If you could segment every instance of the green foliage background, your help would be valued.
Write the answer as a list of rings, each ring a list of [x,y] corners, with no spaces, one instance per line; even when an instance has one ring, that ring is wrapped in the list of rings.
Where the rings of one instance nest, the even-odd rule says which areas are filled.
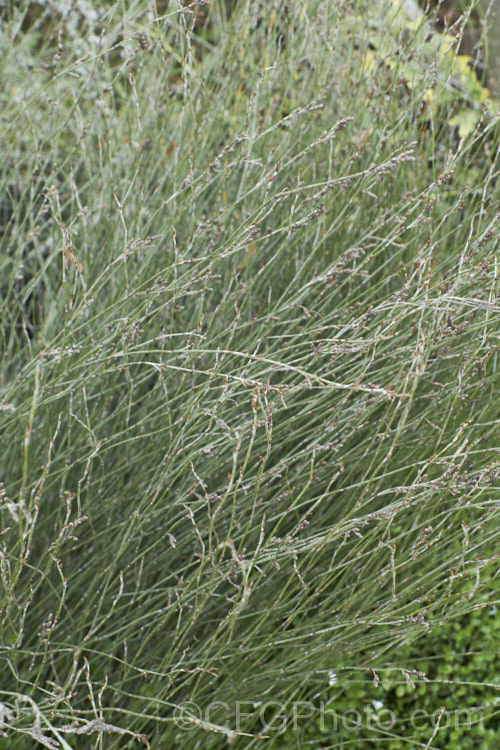
[[[312,718],[288,722],[288,728],[275,721],[279,736],[271,746],[286,748],[298,747],[321,748],[359,747],[368,749],[381,744],[391,750],[414,746],[426,746],[437,724],[438,730],[431,745],[449,750],[488,749],[495,746],[500,735],[500,660],[498,646],[500,635],[500,620],[496,605],[486,605],[435,628],[414,644],[400,647],[388,654],[389,666],[380,673],[364,670],[361,665],[357,670],[339,669],[334,675],[335,684],[311,699],[311,707],[305,706],[296,711],[306,714],[312,712]],[[496,595],[497,581],[491,579],[491,594]],[[441,707],[447,712],[438,721]],[[328,711],[336,711],[336,723],[333,715]]]

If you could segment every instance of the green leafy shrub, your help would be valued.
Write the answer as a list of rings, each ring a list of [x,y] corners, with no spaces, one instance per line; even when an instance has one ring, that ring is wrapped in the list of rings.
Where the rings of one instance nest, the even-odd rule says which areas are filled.
[[[451,750],[493,747],[500,736],[498,714],[500,679],[500,661],[497,647],[500,625],[496,604],[490,602],[436,627],[415,642],[389,651],[380,662],[381,666],[369,670],[346,664],[330,675],[331,686],[316,694],[301,710],[303,715],[311,712],[311,718],[299,720],[293,714],[286,729],[275,734],[269,747],[284,748],[301,746],[316,747],[349,747],[370,748],[379,741],[392,750],[414,744],[422,746],[437,747]],[[490,594],[498,602],[498,589],[495,579],[490,578]],[[374,662],[368,654],[359,659],[360,666],[366,661]]]

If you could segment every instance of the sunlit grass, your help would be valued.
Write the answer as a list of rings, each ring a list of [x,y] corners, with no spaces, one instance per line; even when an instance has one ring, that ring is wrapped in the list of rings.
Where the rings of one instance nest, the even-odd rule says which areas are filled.
[[[188,699],[203,709],[213,701],[297,700],[327,681],[328,670],[371,652],[368,669],[383,665],[387,650],[482,600],[483,574],[498,541],[498,125],[488,115],[469,140],[459,142],[444,119],[430,113],[421,98],[434,80],[429,60],[419,58],[421,34],[402,34],[396,11],[381,5],[297,1],[286,4],[240,2],[232,15],[217,3],[182,12],[177,4],[120,4],[92,13],[92,6],[30,20],[5,12],[2,28],[2,131],[0,271],[2,337],[0,341],[2,657],[0,688],[7,747],[60,742],[64,748],[156,746],[195,747],[198,740],[223,747],[235,732],[205,720],[188,733],[175,722],[177,706]],[[410,55],[417,72],[410,88],[396,66],[366,63],[371,33],[383,20],[402,61]],[[246,735],[235,742],[248,749],[261,741]],[[256,735],[254,718],[237,731]]]

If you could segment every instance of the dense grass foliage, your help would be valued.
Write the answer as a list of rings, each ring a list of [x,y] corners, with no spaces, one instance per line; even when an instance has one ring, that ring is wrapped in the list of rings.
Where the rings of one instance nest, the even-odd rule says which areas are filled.
[[[425,91],[449,85],[438,54],[430,56],[426,28],[408,28],[400,10],[386,3],[310,0],[259,3],[240,1],[231,9],[224,3],[150,3],[17,5],[2,11],[0,221],[1,610],[0,693],[4,747],[98,748],[153,747],[259,747],[265,734],[256,712],[235,725],[235,702],[279,701],[285,707],[328,688],[329,674],[341,665],[380,671],[396,649],[478,605],[491,607],[499,529],[498,268],[498,121],[486,111],[472,136],[460,141],[447,116],[425,103]],[[223,721],[205,710],[215,699],[229,706]],[[439,747],[431,726],[422,746]],[[381,27],[390,50],[385,56],[378,44]]]

